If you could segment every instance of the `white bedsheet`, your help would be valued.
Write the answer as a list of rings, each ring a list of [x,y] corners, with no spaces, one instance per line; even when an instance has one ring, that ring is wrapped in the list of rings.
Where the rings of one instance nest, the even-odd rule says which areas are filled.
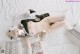
[[[79,40],[77,41],[77,39],[73,38],[74,36],[68,32],[65,28],[60,28],[52,32],[46,34],[46,37],[44,38],[44,41],[43,41],[43,49],[44,49],[45,54],[79,54],[79,52],[80,50],[79,50],[79,45],[78,44],[79,43]],[[69,36],[71,36],[70,38]],[[77,43],[76,43],[77,42]]]
[[[78,18],[79,18],[80,8],[79,10],[80,6],[79,3],[66,3],[65,0],[34,0],[36,1],[32,0],[0,0],[0,41],[9,40],[9,39],[6,34],[6,33],[8,29],[9,28],[18,20],[20,20],[20,17],[17,16],[20,15],[26,12],[27,12],[28,9],[32,9],[36,10],[39,14],[42,13],[48,12],[52,15],[54,15],[54,14],[59,12],[60,13],[62,12],[63,14],[63,10],[68,9],[69,9],[69,12],[67,14],[66,21],[67,21],[72,25],[76,23]],[[43,47],[45,54],[80,54],[80,47],[76,44],[69,38],[68,37],[68,36],[72,36],[71,35],[67,33],[65,35],[64,29],[60,28],[62,29],[60,29],[53,33],[49,34],[47,34],[45,38],[43,43]]]

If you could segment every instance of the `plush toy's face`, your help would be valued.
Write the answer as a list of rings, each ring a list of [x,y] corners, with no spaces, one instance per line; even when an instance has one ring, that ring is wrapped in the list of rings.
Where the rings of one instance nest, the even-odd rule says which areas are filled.
[[[18,27],[20,26],[15,26],[8,30],[8,33],[7,33],[10,38],[14,38],[21,37],[25,36],[27,34],[23,31],[25,30],[21,28]]]

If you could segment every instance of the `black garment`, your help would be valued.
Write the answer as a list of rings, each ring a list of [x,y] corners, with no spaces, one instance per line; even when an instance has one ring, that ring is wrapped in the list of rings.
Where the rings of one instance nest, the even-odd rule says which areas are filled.
[[[29,34],[28,27],[28,22],[31,21],[36,22],[40,22],[35,20],[35,19],[28,19],[24,20],[21,20],[21,24],[22,24],[26,32]],[[40,21],[46,17],[50,16],[49,15],[49,13],[45,13],[40,15],[35,15],[35,17],[40,18]],[[34,12],[33,10],[32,12]]]
[[[45,13],[40,15],[36,15],[34,16],[41,19],[39,20],[41,20],[46,17],[50,16],[49,13]]]
[[[30,21],[37,22],[39,22],[34,20],[36,19],[27,19],[25,20],[21,20],[21,23],[25,29],[27,33],[29,33],[28,28],[28,22]]]
[[[37,12],[33,10],[34,9],[29,9],[30,13],[31,14]]]

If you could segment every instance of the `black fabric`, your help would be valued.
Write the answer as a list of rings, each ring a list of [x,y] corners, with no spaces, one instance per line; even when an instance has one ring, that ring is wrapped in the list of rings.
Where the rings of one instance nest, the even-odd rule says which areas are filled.
[[[31,14],[32,13],[34,13],[37,12],[31,9],[29,9],[30,13]]]
[[[41,19],[39,20],[41,20],[46,17],[50,16],[49,13],[45,13],[40,15],[36,15],[34,16]]]
[[[25,20],[21,20],[21,23],[25,29],[27,33],[29,33],[28,28],[28,22],[30,21],[37,22],[39,22],[34,20],[36,19],[27,19]]]
[[[21,20],[21,24],[22,24],[26,32],[29,34],[28,27],[28,22],[31,21],[35,22],[39,22],[39,21],[35,21],[35,19],[28,19],[24,20]],[[45,13],[40,15],[34,15],[38,18],[40,18],[40,21],[45,18],[46,17],[50,16],[49,15],[49,13]],[[31,12],[35,12],[33,11],[31,10]]]

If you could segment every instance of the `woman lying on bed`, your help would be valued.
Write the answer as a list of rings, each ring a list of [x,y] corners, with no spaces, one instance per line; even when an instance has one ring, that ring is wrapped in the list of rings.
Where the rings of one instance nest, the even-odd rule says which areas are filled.
[[[26,27],[28,27],[28,32],[26,33],[30,34],[28,35],[34,37],[35,35],[41,33],[41,34],[44,33],[51,31],[53,31],[58,28],[65,25],[64,18],[64,16],[48,16],[50,17],[45,17],[45,18],[38,22],[36,22],[30,21],[25,24],[29,25],[27,26],[25,26]],[[24,25],[23,22],[25,21],[26,22],[26,20],[22,20],[21,22],[23,26],[22,28],[20,25],[17,25],[13,27],[10,29],[9,28],[8,35],[9,37],[16,38],[20,37],[21,42],[24,43],[25,46],[27,50],[27,54],[32,54],[32,46],[30,45],[32,45],[27,37],[27,40],[25,37],[21,37],[21,36],[25,36],[25,32],[24,29]],[[40,53],[43,54],[43,52]],[[35,45],[35,44],[34,43],[34,45]],[[33,48],[33,50],[34,50],[34,49]],[[39,52],[38,51],[38,53],[39,53]],[[34,53],[33,52],[33,54],[34,54]]]
[[[64,22],[61,22],[65,19],[62,17],[52,17],[50,16],[45,18],[39,22],[35,22],[31,21],[28,22],[28,27],[29,35],[32,36],[36,36],[34,35],[40,32],[48,32],[50,30],[56,29],[54,28],[57,27],[58,25],[58,27],[62,24],[64,24]]]

